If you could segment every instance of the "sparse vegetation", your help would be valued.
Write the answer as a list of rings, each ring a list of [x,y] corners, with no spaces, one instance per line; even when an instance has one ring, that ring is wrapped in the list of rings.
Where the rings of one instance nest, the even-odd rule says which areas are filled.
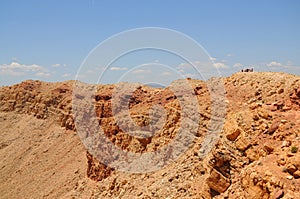
[[[291,147],[291,152],[293,153],[297,153],[298,149],[298,147],[294,146]]]

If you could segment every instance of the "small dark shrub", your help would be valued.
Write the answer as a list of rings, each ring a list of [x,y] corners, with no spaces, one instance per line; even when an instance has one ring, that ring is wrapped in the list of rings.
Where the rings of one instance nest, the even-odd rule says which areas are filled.
[[[292,154],[293,153],[297,153],[298,149],[296,146],[292,146],[291,149]]]

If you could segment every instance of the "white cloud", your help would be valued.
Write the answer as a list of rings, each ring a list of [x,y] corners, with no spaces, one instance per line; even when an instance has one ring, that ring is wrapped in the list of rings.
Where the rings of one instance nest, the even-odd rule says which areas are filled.
[[[187,73],[188,74],[184,74],[183,77],[188,78],[192,78],[196,76],[195,74]]]
[[[63,64],[55,63],[57,64],[53,64],[52,67],[63,67],[67,66],[67,64]]]
[[[177,68],[179,69],[183,69],[189,67],[193,66],[192,65],[188,63],[182,63],[180,64],[179,64]]]
[[[52,67],[60,67],[62,65],[60,64],[53,64]]]
[[[164,72],[160,75],[164,76],[168,76],[173,75],[169,72]]]
[[[3,74],[15,76],[19,76],[24,75],[28,73],[33,72],[37,73],[40,72],[45,71],[45,68],[39,65],[35,64],[29,65],[21,64],[15,61],[14,61],[9,64],[4,64],[0,65],[0,73]]]
[[[225,56],[230,57],[232,57],[234,55],[229,53]]]
[[[286,65],[289,66],[293,66],[294,65],[292,61],[289,60],[289,62],[288,60]]]
[[[213,57],[208,58],[211,60],[209,61],[215,61],[217,59]]]
[[[144,66],[151,67],[157,65],[159,64],[157,64],[158,62],[154,63],[148,63],[140,64],[139,67],[146,67]]]
[[[186,63],[182,63],[177,66],[177,69],[180,70],[191,69],[195,67],[193,66],[200,67],[206,65],[199,61],[195,61],[191,63],[184,62]]]
[[[70,77],[72,75],[68,73],[66,73],[62,75],[63,78]]]
[[[34,71],[32,72],[38,71],[42,69],[43,69],[43,67],[36,64],[28,65],[20,64],[17,62],[11,62],[10,64],[6,64],[0,65],[0,69],[13,69],[11,70],[16,69],[20,69],[24,71]]]
[[[26,74],[23,72],[18,72],[11,69],[2,69],[0,66],[0,75],[16,76],[21,76]]]
[[[132,71],[133,74],[137,74],[146,73],[151,73],[151,71],[149,70],[140,69]]]
[[[95,73],[96,71],[89,69],[91,70],[87,70],[86,73],[92,74],[90,73]]]
[[[49,77],[52,75],[50,73],[46,72],[39,72],[35,74],[36,76],[43,77]]]
[[[197,65],[201,65],[201,62],[200,61],[196,61],[192,64]]]
[[[269,67],[280,67],[283,65],[281,63],[274,61],[273,61],[268,64],[266,65]]]
[[[180,71],[193,68],[193,66],[195,66],[202,69],[206,68],[210,68],[208,67],[211,66],[211,61],[210,63],[206,63],[206,64],[202,62],[198,61],[194,61],[192,64],[186,63],[182,63],[179,65],[178,65],[177,69],[178,69],[180,73]],[[224,63],[228,61],[226,60],[222,60],[218,62],[214,62],[217,59],[211,57],[210,59],[213,63],[213,66],[216,68],[230,68]]]
[[[127,68],[117,67],[110,67],[112,68],[108,68],[113,71],[118,71],[127,70]]]
[[[237,68],[244,67],[244,65],[240,63],[236,63],[232,66]]]
[[[178,72],[182,74],[186,72],[182,69],[179,69]]]
[[[204,60],[208,62],[196,61],[191,62],[193,63],[183,63],[179,64],[176,68],[180,75],[184,76],[182,77],[187,77],[198,78],[200,79],[204,77],[203,74],[212,74],[216,73],[216,68],[215,70],[213,61],[206,60]]]
[[[219,62],[217,62],[213,64],[215,68],[224,68],[222,69],[227,68],[229,67],[223,63]]]

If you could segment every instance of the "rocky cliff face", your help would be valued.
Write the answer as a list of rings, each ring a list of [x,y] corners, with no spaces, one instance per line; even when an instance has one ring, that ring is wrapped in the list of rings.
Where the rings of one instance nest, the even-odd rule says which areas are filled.
[[[203,142],[209,131],[212,115],[210,94],[207,82],[196,80],[188,80],[196,95],[199,105],[198,109],[201,117],[198,130],[194,134],[193,145],[177,159],[160,170],[154,172],[141,174],[132,174],[118,171],[103,164],[90,153],[86,151],[87,163],[86,176],[98,183],[89,198],[128,198],[133,196],[137,198],[212,198],[299,198],[300,192],[300,111],[300,77],[281,73],[253,73],[238,73],[223,79],[226,92],[225,103],[227,107],[224,126],[217,143],[207,155],[203,156]],[[136,124],[146,128],[152,118],[159,120],[161,115],[150,115],[149,112],[153,106],[159,104],[166,112],[166,120],[161,129],[152,129],[156,134],[147,138],[130,135],[117,125],[111,106],[113,91],[116,85],[98,85],[94,98],[97,121],[110,141],[124,150],[136,153],[143,153],[156,151],[172,142],[178,133],[183,115],[182,114],[179,99],[169,88],[161,89],[144,86],[138,87],[130,97],[129,104],[130,116]],[[76,132],[75,124],[72,111],[72,98],[73,82],[53,83],[48,83],[37,81],[26,81],[16,85],[0,89],[0,111],[5,112],[33,116],[40,120],[54,121],[69,132]],[[86,183],[81,183],[81,190],[88,189],[90,185]],[[2,141],[0,150],[6,146]],[[194,118],[189,118],[192,126]],[[194,106],[189,106],[191,111]]]

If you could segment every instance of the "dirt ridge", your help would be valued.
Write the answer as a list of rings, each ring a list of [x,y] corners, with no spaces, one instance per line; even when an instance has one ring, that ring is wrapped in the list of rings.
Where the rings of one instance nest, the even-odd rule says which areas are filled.
[[[3,177],[0,181],[1,189],[5,193],[3,198],[18,198],[20,193],[6,189],[14,183],[20,183],[24,188],[19,190],[24,191],[27,186],[20,181],[22,177],[27,179],[29,175],[31,179],[49,177],[49,172],[63,172],[63,165],[57,165],[54,170],[43,171],[44,177],[23,171],[25,168],[42,170],[42,166],[37,168],[34,163],[29,163],[30,158],[35,157],[39,160],[44,161],[40,149],[44,148],[49,140],[54,144],[50,146],[55,147],[55,142],[64,137],[58,144],[74,146],[67,150],[64,156],[70,156],[70,163],[66,168],[80,168],[62,178],[57,178],[56,185],[68,178],[73,178],[63,185],[67,188],[59,190],[58,185],[52,187],[45,179],[40,185],[49,185],[49,193],[38,195],[39,191],[28,192],[26,196],[34,198],[54,198],[58,197],[91,198],[126,198],[134,196],[136,198],[280,198],[299,198],[300,192],[300,148],[300,77],[291,74],[266,72],[262,73],[253,72],[251,73],[238,73],[222,79],[226,92],[226,100],[227,112],[224,127],[217,144],[207,156],[201,158],[201,147],[211,121],[210,93],[206,82],[198,80],[187,79],[194,91],[198,101],[201,118],[198,131],[194,133],[194,145],[173,163],[156,172],[144,174],[131,174],[115,170],[102,164],[85,149],[76,134],[76,129],[72,109],[72,94],[74,81],[51,83],[29,80],[16,85],[0,88],[0,110],[3,129],[2,138],[0,145],[0,155],[8,162],[0,164],[0,173]],[[112,94],[116,85],[98,85],[95,95],[95,110],[98,121],[107,137],[116,145],[125,150],[140,153],[155,151],[170,143],[178,133],[182,116],[179,100],[170,88],[161,89],[142,86],[137,89],[130,98],[129,104],[131,117],[139,126],[146,126],[150,120],[149,111],[154,105],[159,104],[167,111],[166,121],[162,129],[153,129],[157,132],[150,138],[141,138],[130,136],[116,124],[111,105]],[[36,139],[36,146],[29,141],[20,156],[28,157],[17,162],[18,157],[8,157],[8,151],[13,149],[20,141],[25,130],[30,131],[29,121],[34,121],[32,125],[38,124],[44,127],[39,130],[39,125],[32,131],[35,136],[42,134],[40,139]],[[12,124],[23,120],[16,136],[11,135],[12,131],[16,131]],[[11,172],[19,173],[15,168],[26,161],[29,167],[21,166],[19,170],[25,173],[20,176]],[[71,161],[74,150],[81,155],[77,163]],[[52,161],[60,161],[57,154],[50,154],[44,158],[55,157]],[[52,138],[55,130],[60,136]],[[61,147],[63,153],[68,146]],[[154,119],[160,119],[158,114]],[[180,80],[175,83],[180,85]]]

